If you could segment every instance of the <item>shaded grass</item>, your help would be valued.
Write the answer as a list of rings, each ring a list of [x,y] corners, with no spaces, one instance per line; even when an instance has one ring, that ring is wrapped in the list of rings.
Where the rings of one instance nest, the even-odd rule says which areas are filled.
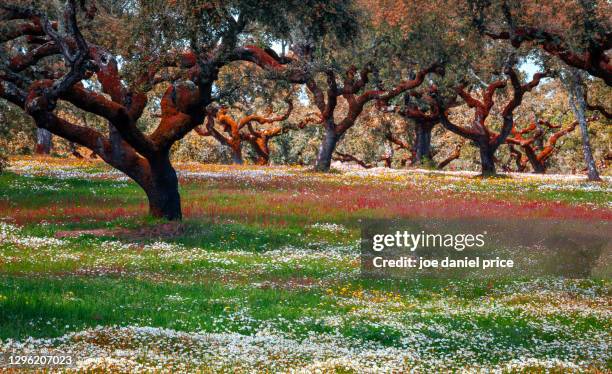
[[[4,200],[12,206],[22,209],[37,208],[53,205],[77,204],[92,205],[103,203],[108,204],[132,204],[139,203],[144,195],[134,184],[109,180],[91,180],[70,178],[60,180],[53,178],[41,176],[26,177],[11,173],[1,173],[0,178],[0,200]]]

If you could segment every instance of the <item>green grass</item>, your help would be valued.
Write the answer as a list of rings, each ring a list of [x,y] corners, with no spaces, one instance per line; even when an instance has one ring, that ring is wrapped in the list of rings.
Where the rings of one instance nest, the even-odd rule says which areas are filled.
[[[0,290],[0,338],[49,337],[100,325],[111,326],[144,325],[192,331],[254,333],[265,323],[271,323],[290,337],[303,338],[310,332],[331,333],[336,330],[322,323],[324,317],[348,313],[349,308],[338,304],[338,299],[325,296],[321,290],[287,290],[254,288],[248,285],[230,287],[226,284],[212,280],[190,284],[154,282],[133,278],[59,276],[51,277],[12,277],[2,276]],[[533,339],[550,342],[570,338],[565,334],[584,334],[610,328],[610,321],[574,316],[568,317],[553,315],[540,320],[513,312],[485,315],[464,313],[450,317],[445,310],[433,310],[416,313],[410,310],[398,319],[412,331],[416,330],[434,342],[428,349],[443,352],[453,352],[474,344],[474,336],[492,336],[497,347],[532,349],[538,343]],[[402,339],[406,332],[380,322],[373,318],[349,318],[342,323],[338,331],[345,337],[386,346],[403,347]],[[566,327],[562,333],[550,332],[538,327],[540,323],[545,325],[563,323]],[[478,361],[494,363],[504,358],[483,351]],[[464,339],[449,339],[440,329],[462,334]],[[436,294],[426,285],[418,291],[428,292],[430,301]],[[564,347],[548,352],[553,355],[564,355]]]
[[[0,200],[4,200],[13,206],[23,208],[35,208],[75,201],[75,197],[81,203],[103,203],[107,204],[134,203],[140,201],[144,193],[133,183],[120,182],[107,180],[65,179],[60,180],[48,177],[25,177],[10,173],[1,173],[0,178]]]
[[[89,277],[70,276],[30,278],[2,276],[0,288],[0,338],[50,337],[99,325],[146,325],[190,331],[194,330],[243,332],[257,329],[261,321],[280,316],[295,318],[315,307],[321,312],[327,309],[320,302],[319,292],[266,291],[248,287],[227,287],[223,284],[212,280],[191,285],[145,281],[133,278]],[[241,321],[235,322],[229,318],[232,312],[236,312],[240,308],[247,308],[252,311],[253,322],[245,324]],[[172,301],[178,295],[181,301]]]
[[[9,173],[0,175],[0,202],[5,204],[4,216],[31,211],[34,218],[21,223],[16,238],[0,239],[0,339],[24,339],[28,337],[55,337],[97,326],[156,326],[185,331],[230,332],[251,335],[264,328],[281,332],[288,338],[302,340],[313,334],[339,336],[357,344],[412,349],[427,357],[454,357],[459,364],[496,364],[505,360],[504,351],[531,352],[536,357],[576,360],[575,341],[590,343],[588,339],[611,339],[612,322],[607,311],[612,290],[609,280],[499,279],[493,282],[443,279],[395,280],[372,280],[359,278],[359,218],[377,210],[356,208],[354,216],[331,206],[321,222],[342,225],[339,232],[314,225],[303,209],[271,215],[266,220],[244,219],[236,213],[243,207],[271,211],[259,194],[266,189],[274,198],[274,188],[211,181],[188,183],[180,187],[187,207],[193,200],[216,209],[217,216],[196,215],[186,218],[176,235],[154,235],[155,230],[166,223],[139,214],[103,219],[105,212],[115,206],[136,207],[143,205],[143,192],[132,183],[105,180],[59,179],[48,177],[25,177]],[[533,187],[508,186],[494,191],[497,196],[582,203],[608,204],[610,198],[602,191],[543,191]],[[45,217],[45,209],[66,205],[90,208],[92,216],[77,220],[59,216]],[[121,229],[119,237],[86,235],[64,239],[58,244],[51,239],[58,231]],[[461,193],[485,192],[493,187],[476,180]],[[464,348],[474,355],[463,355]]]

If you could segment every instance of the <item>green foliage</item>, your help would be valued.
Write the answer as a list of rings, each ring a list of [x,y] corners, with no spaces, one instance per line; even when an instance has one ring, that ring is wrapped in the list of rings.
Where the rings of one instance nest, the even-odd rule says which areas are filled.
[[[175,51],[189,47],[202,56],[218,48],[220,41],[225,48],[232,48],[240,43],[255,44],[262,42],[268,46],[273,42],[291,40],[295,43],[302,40],[313,43],[329,40],[344,44],[351,40],[358,30],[357,11],[352,1],[348,0],[325,1],[321,0],[260,1],[250,0],[235,0],[220,2],[178,0],[174,1],[159,0],[137,2],[125,26],[129,27],[131,36],[126,42],[129,63],[142,63],[142,56],[164,59],[173,55]]]
[[[0,99],[0,148],[4,148],[4,151],[8,154],[28,154],[32,152],[35,142],[35,134],[33,121],[18,108],[2,99]]]
[[[0,148],[0,173],[2,173],[8,165],[8,159],[6,155],[5,154],[5,150],[2,148]]]

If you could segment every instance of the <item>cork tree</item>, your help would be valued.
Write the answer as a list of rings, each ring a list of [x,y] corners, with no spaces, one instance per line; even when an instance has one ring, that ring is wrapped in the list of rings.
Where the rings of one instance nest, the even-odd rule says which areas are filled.
[[[342,79],[338,75],[337,69],[325,64],[322,68],[313,61],[312,46],[308,45],[297,50],[294,57],[285,65],[280,64],[277,59],[273,59],[268,55],[257,55],[261,66],[277,79],[282,79],[291,83],[305,84],[318,113],[316,123],[323,127],[323,139],[318,152],[315,166],[315,170],[324,172],[329,171],[331,163],[336,147],[347,131],[354,126],[368,103],[385,103],[403,93],[421,85],[429,74],[444,75],[444,67],[439,63],[435,62],[419,71],[413,77],[399,82],[389,89],[371,86],[370,76],[375,69],[374,64],[366,63],[360,71],[355,65],[351,65],[344,71]],[[339,104],[340,100],[344,100],[346,108]]]
[[[444,74],[441,65],[433,64],[418,72],[414,78],[403,81],[388,91],[375,89],[369,90],[363,90],[368,81],[369,69],[365,69],[360,72],[359,79],[356,79],[356,70],[353,66],[347,70],[343,84],[340,89],[334,72],[327,71],[327,97],[325,98],[322,91],[313,80],[306,84],[315,98],[315,103],[320,112],[321,123],[324,128],[325,134],[317,157],[316,170],[323,171],[329,170],[331,159],[336,146],[348,129],[355,125],[358,118],[367,103],[376,100],[382,102],[388,101],[406,91],[421,85],[428,74],[433,73]],[[336,120],[334,115],[337,108],[337,101],[340,96],[346,100],[348,107],[346,114],[340,120]]]
[[[496,131],[486,123],[489,118],[495,102],[495,95],[497,91],[507,87],[507,81],[502,79],[490,83],[481,93],[481,100],[473,92],[469,92],[463,85],[459,85],[456,89],[457,94],[461,97],[467,106],[474,111],[474,118],[469,126],[458,125],[449,120],[448,109],[444,108],[440,98],[437,98],[442,125],[448,130],[470,141],[478,147],[480,155],[482,176],[496,175],[495,160],[495,154],[498,148],[506,141],[514,126],[514,110],[520,106],[524,95],[534,89],[547,73],[537,73],[529,83],[522,83],[516,71],[509,65],[504,70],[510,81],[512,87],[509,100],[503,107],[501,112],[502,124],[500,131]]]
[[[612,46],[612,22],[610,16],[612,5],[608,0],[554,0],[544,3],[534,0],[521,1],[515,0],[467,0],[472,16],[474,25],[481,34],[491,39],[507,41],[516,49],[525,45],[537,47],[549,55],[557,58],[569,66],[586,72],[592,76],[601,78],[608,86],[612,86],[612,62],[608,54]]]
[[[283,66],[270,64],[267,70],[270,75],[294,83],[305,84],[310,103],[318,113],[318,124],[321,130],[322,138],[315,162],[315,170],[328,172],[336,148],[350,129],[354,127],[370,105],[386,105],[404,93],[420,86],[425,82],[445,75],[449,61],[456,65],[447,43],[441,39],[449,33],[436,32],[436,38],[430,40],[431,31],[441,28],[432,17],[418,22],[420,26],[412,28],[405,33],[399,31],[397,24],[391,25],[381,20],[376,11],[386,7],[378,1],[355,1],[366,16],[362,18],[358,35],[345,45],[313,42],[309,30],[299,29],[293,36],[293,43],[289,57],[293,61]]]
[[[267,165],[269,162],[270,154],[269,141],[273,138],[280,135],[289,129],[289,125],[277,124],[288,119],[293,109],[293,102],[289,95],[284,99],[287,104],[287,108],[284,113],[274,116],[270,112],[261,114],[252,114],[243,116],[236,119],[230,115],[227,107],[209,110],[205,126],[200,126],[195,128],[196,133],[201,136],[211,136],[224,145],[230,148],[232,156],[232,160],[234,164],[243,164],[242,149],[243,142],[248,142],[253,148],[257,156],[256,164],[261,165]]]
[[[95,18],[97,9],[92,2],[67,0],[61,20],[51,20],[43,2],[27,5],[20,1],[7,1],[0,4],[0,21],[2,50],[0,76],[0,97],[20,108],[34,120],[36,126],[93,151],[108,164],[123,172],[144,189],[149,201],[150,213],[154,216],[174,220],[182,217],[177,175],[170,161],[170,148],[205,120],[208,106],[218,99],[215,83],[223,67],[236,61],[244,61],[264,65],[272,61],[280,65],[287,62],[266,48],[242,45],[246,35],[256,28],[272,35],[283,35],[296,22],[308,23],[308,27],[323,30],[331,29],[324,24],[336,24],[340,18],[346,23],[349,16],[342,11],[348,2],[337,1],[334,9],[320,7],[326,2],[269,4],[261,4],[256,1],[233,1],[195,6],[192,2],[138,1],[134,3],[135,15],[125,27],[137,24],[132,33],[134,41],[127,55],[116,55],[111,50],[87,40],[79,25]],[[70,122],[55,112],[58,101],[66,101],[80,109],[103,118],[108,124],[108,131],[103,131]],[[147,93],[157,84],[162,84],[165,90],[161,98],[161,113],[159,121],[152,131],[146,133],[137,125],[148,103]],[[137,68],[127,70],[120,67],[119,61],[136,62]],[[21,43],[20,52],[7,56],[8,46]],[[169,26],[159,33],[155,22]],[[55,58],[56,64],[42,64],[48,58]]]
[[[517,166],[517,171],[525,171],[529,163],[534,172],[541,174],[545,173],[547,169],[548,161],[558,148],[558,140],[574,131],[578,125],[578,121],[575,121],[568,126],[556,125],[544,120],[540,120],[519,130],[512,128],[512,136],[507,137],[506,142],[510,146],[511,157],[515,159]],[[597,117],[593,117],[588,120],[595,120]],[[547,129],[554,131],[551,133],[546,131]],[[515,148],[515,146],[520,147],[521,151]]]
[[[433,85],[426,90],[418,91],[413,91],[405,93],[403,99],[403,105],[384,108],[385,111],[392,111],[400,115],[403,119],[411,124],[414,130],[414,144],[410,147],[412,155],[412,165],[424,164],[433,160],[434,155],[432,151],[432,132],[436,125],[440,124],[441,120],[440,107],[433,98],[431,94],[437,91],[437,86]],[[459,105],[456,96],[447,98],[442,106],[448,109]],[[400,143],[394,142],[400,146]]]
[[[292,112],[293,106],[292,102],[288,101],[288,107],[285,113],[275,116],[266,115],[264,116],[260,116],[255,120],[248,123],[247,128],[248,132],[244,135],[244,139],[251,145],[257,155],[256,164],[261,166],[270,164],[270,148],[269,141],[276,137],[284,134],[293,128],[288,124],[283,124],[282,122],[287,120]]]

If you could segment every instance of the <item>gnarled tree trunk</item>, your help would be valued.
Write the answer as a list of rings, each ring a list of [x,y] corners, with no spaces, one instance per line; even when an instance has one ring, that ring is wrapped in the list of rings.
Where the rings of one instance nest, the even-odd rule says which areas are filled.
[[[110,165],[124,172],[146,191],[152,216],[176,220],[182,217],[177,175],[169,160],[169,148],[203,122],[210,113],[207,108],[214,100],[213,89],[221,68],[235,61],[250,62],[267,69],[279,71],[290,62],[258,47],[237,45],[249,22],[241,16],[238,21],[231,15],[221,16],[216,30],[212,30],[219,42],[202,58],[192,49],[158,58],[146,58],[147,65],[142,74],[132,81],[124,78],[115,57],[109,51],[86,40],[79,30],[77,12],[85,6],[83,1],[67,0],[64,12],[64,22],[52,21],[41,15],[45,8],[34,4],[30,7],[19,1],[0,1],[0,29],[4,30],[0,37],[0,49],[17,53],[7,54],[0,75],[0,98],[10,101],[34,119],[38,127],[91,150]],[[77,108],[105,119],[112,127],[108,135],[91,127],[71,122],[55,114],[57,100],[69,102]],[[161,118],[156,128],[149,134],[143,133],[137,125],[147,104],[147,93],[162,81],[170,83],[161,99]],[[28,53],[24,54],[5,44],[27,35],[26,41]],[[68,71],[53,64],[37,65],[43,58],[49,56],[61,56]],[[93,90],[82,82],[94,74],[102,90]],[[290,79],[293,83],[306,83],[306,74],[294,73]],[[221,14],[228,10],[224,4],[213,7]],[[88,10],[88,17],[95,15],[95,6]]]
[[[417,164],[422,164],[425,159],[432,160],[431,147],[431,137],[433,126],[427,123],[422,122],[418,120],[415,120],[415,162]]]
[[[579,73],[572,69],[569,85],[570,91],[570,104],[578,122],[581,132],[583,153],[587,167],[588,180],[593,181],[601,181],[593,155],[590,143],[587,120],[585,114],[586,106],[583,83]]]
[[[269,164],[270,153],[268,144],[268,140],[266,136],[261,137],[251,140],[250,142],[257,155],[256,160],[256,164],[260,166],[264,166]]]
[[[170,220],[180,220],[182,216],[180,197],[178,186],[178,178],[175,170],[170,163],[169,156],[167,155],[161,155],[152,160],[149,160],[150,169],[150,173],[146,175],[142,184],[149,201],[150,214],[154,217],[163,218]]]
[[[475,109],[473,125],[469,128],[458,126],[449,121],[446,114],[444,114],[445,108],[440,109],[442,125],[449,130],[476,143],[479,148],[481,160],[483,177],[492,176],[496,173],[494,154],[501,144],[505,142],[514,127],[514,110],[521,105],[525,93],[532,91],[548,73],[536,73],[530,82],[522,84],[517,73],[511,66],[506,66],[504,72],[510,79],[512,86],[512,98],[504,107],[501,113],[503,120],[503,125],[498,134],[487,127],[486,120],[490,114],[494,104],[494,96],[496,91],[507,86],[506,81],[500,80],[490,83],[484,91],[482,101],[465,91],[463,86],[458,87],[457,92],[463,99],[469,107]]]
[[[534,173],[540,174],[544,174],[546,172],[546,168],[545,161],[543,160],[539,160],[537,156],[534,151],[530,148],[525,146],[524,150],[527,157],[533,169]]]
[[[46,155],[50,154],[52,146],[52,133],[46,129],[38,128],[36,133],[37,141],[35,149],[35,153],[41,155]]]
[[[337,144],[340,137],[336,132],[334,123],[328,122],[325,126],[325,131],[324,138],[320,146],[315,168],[315,170],[325,172],[329,171],[331,164],[332,158]]]
[[[231,153],[232,163],[234,164],[241,165],[243,164],[243,160],[242,156],[241,147],[239,146],[237,147],[230,147]]]
[[[488,138],[480,140],[478,143],[481,161],[481,172],[483,177],[494,176],[496,173],[495,160],[494,156],[496,149],[489,144]]]

